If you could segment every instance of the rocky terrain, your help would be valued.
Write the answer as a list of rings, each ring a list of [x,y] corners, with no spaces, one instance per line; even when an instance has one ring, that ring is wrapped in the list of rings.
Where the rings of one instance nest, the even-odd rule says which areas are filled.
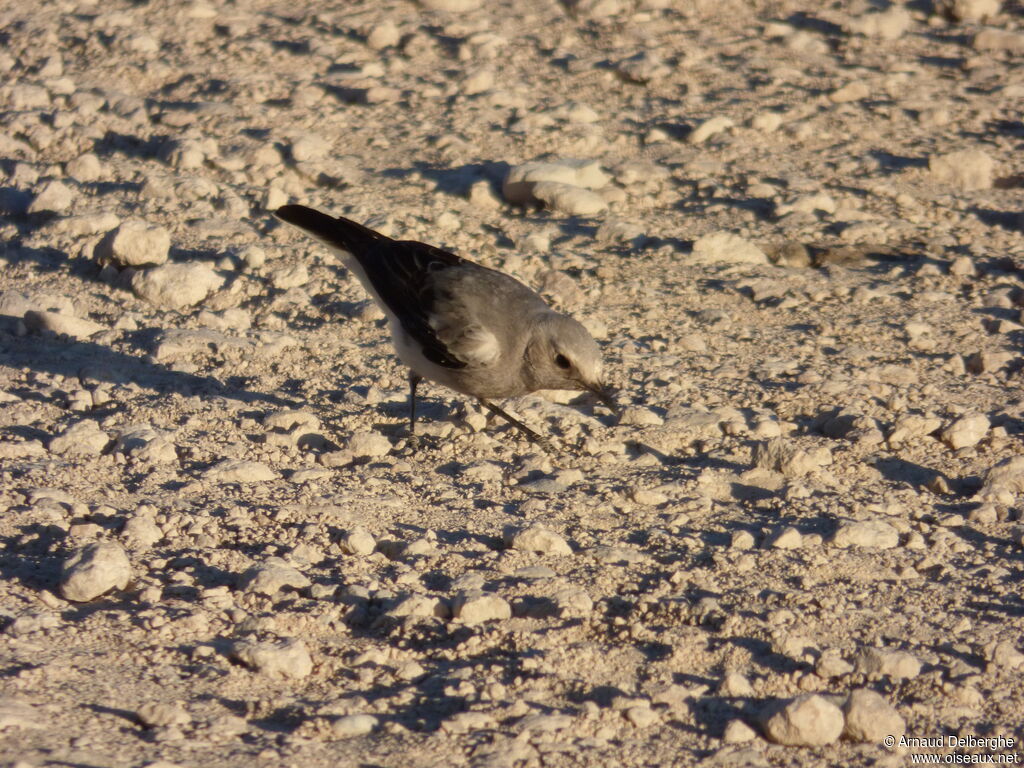
[[[1024,558],[1021,343],[1024,338],[1024,7],[996,0],[800,3],[783,0],[346,0],[342,2],[9,0],[0,5],[0,755],[3,766],[179,767],[292,766],[898,766],[921,754],[1024,760]],[[556,445],[545,453],[453,392],[424,383],[420,447],[407,445],[405,372],[392,353],[382,314],[332,254],[269,214],[291,201],[354,218],[392,236],[429,242],[517,276],[588,327],[601,343],[622,414],[572,392],[519,398],[504,405]]]

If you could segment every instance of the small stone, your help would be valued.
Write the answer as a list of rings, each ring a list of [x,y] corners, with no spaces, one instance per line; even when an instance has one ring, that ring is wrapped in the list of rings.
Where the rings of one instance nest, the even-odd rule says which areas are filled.
[[[551,161],[537,161],[527,163],[511,168],[503,183],[502,190],[503,195],[508,202],[515,204],[535,203],[539,201],[534,192],[537,185],[548,182],[591,190],[601,189],[609,183],[610,177],[604,173],[597,161],[562,159]]]
[[[490,90],[494,86],[495,80],[494,72],[489,69],[483,69],[470,74],[461,82],[460,87],[461,92],[468,96],[477,95]]]
[[[452,610],[453,617],[465,624],[473,625],[496,620],[505,620],[511,618],[512,612],[510,604],[498,595],[473,590],[458,594],[453,601]]]
[[[660,426],[664,423],[664,419],[649,407],[641,406],[627,406],[622,410],[618,424],[625,426]]]
[[[103,175],[103,167],[98,157],[92,153],[85,153],[74,159],[68,162],[65,167],[65,174],[79,182],[89,182],[97,180]]]
[[[656,53],[649,51],[644,51],[621,61],[616,66],[616,71],[627,82],[644,85],[660,80],[670,74],[672,70]],[[605,3],[610,2],[617,2],[617,0],[599,0]]]
[[[131,287],[139,297],[157,306],[172,309],[180,309],[197,304],[223,285],[224,279],[209,266],[202,263],[185,263],[181,264],[167,264],[138,272],[132,276]]]
[[[28,330],[36,332],[45,331],[69,336],[76,339],[84,340],[103,330],[107,330],[107,327],[93,321],[55,312],[30,310],[24,314],[25,325]]]
[[[635,728],[645,728],[659,723],[661,719],[658,713],[647,704],[630,707],[625,710],[625,717]]]
[[[748,531],[744,530],[740,530],[733,533],[731,537],[730,547],[734,549],[746,550],[754,547],[756,543],[754,536]]]
[[[867,675],[887,676],[896,679],[911,679],[916,677],[920,674],[921,662],[909,652],[875,648],[865,648],[857,653],[854,661],[856,672]]]
[[[495,193],[491,183],[486,180],[481,180],[474,183],[470,188],[468,198],[471,204],[476,207],[487,210],[491,210],[499,208],[501,204],[501,200]]]
[[[307,162],[323,160],[331,151],[331,144],[320,136],[308,134],[298,138],[291,143],[291,151],[293,159],[297,162]]]
[[[355,459],[369,459],[382,457],[388,455],[392,448],[390,441],[381,434],[374,432],[362,432],[351,435],[345,446]]]
[[[852,20],[849,27],[852,32],[869,37],[885,40],[895,40],[900,38],[911,26],[913,18],[910,12],[905,8],[899,5],[894,5],[885,11],[873,13],[866,13]]]
[[[129,219],[107,233],[94,248],[94,257],[102,264],[113,263],[122,266],[136,266],[161,265],[167,262],[171,239],[168,230],[139,219]]]
[[[629,497],[633,502],[642,506],[658,506],[667,502],[669,498],[666,494],[654,490],[634,487],[629,490]]]
[[[47,727],[41,712],[29,703],[9,696],[1,696],[0,701],[0,732],[12,728],[21,728],[34,729]],[[23,763],[28,768],[32,768],[35,764]],[[13,763],[10,768],[19,768],[17,763]],[[6,738],[11,738],[9,733]]]
[[[843,658],[839,651],[834,649],[830,649],[823,652],[819,657],[815,665],[815,673],[820,677],[826,679],[843,676],[853,672],[854,666]]]
[[[332,734],[335,738],[342,739],[352,738],[370,733],[377,727],[378,720],[375,716],[367,714],[354,714],[341,717],[332,724],[331,729]]]
[[[252,270],[258,269],[265,264],[267,257],[266,252],[263,248],[253,245],[249,245],[238,251],[237,256],[247,269]]]
[[[187,725],[192,722],[192,718],[184,708],[181,702],[154,702],[145,704],[136,711],[136,716],[143,725],[149,728],[179,726]]]
[[[755,130],[761,133],[766,134],[775,132],[782,124],[784,119],[782,115],[776,112],[765,111],[754,115],[750,120],[750,127]]]
[[[525,529],[506,531],[505,540],[506,546],[512,549],[556,555],[571,555],[573,551],[563,537],[544,526],[539,524],[533,524]]]
[[[441,724],[441,729],[448,734],[463,734],[486,729],[491,729],[495,727],[495,720],[489,713],[471,710],[457,713],[446,719]]]
[[[745,676],[734,671],[726,673],[718,687],[718,691],[719,695],[727,697],[753,697],[755,692],[752,686]]]
[[[415,594],[403,599],[387,611],[388,616],[398,618],[409,616],[420,617],[426,617],[449,618],[451,614],[450,610],[446,603],[439,598]]]
[[[593,610],[593,601],[585,591],[579,588],[570,586],[555,592],[551,597],[555,610],[555,614],[561,618],[582,618],[590,615]]]
[[[940,156],[929,157],[929,171],[936,182],[950,184],[966,191],[992,188],[993,181],[994,161],[983,150],[965,150]]]
[[[729,118],[725,116],[716,116],[703,122],[687,135],[686,139],[689,144],[697,145],[702,143],[711,137],[726,130],[734,126],[734,122]]]
[[[604,198],[595,192],[575,186],[556,182],[542,182],[535,184],[532,191],[535,198],[551,210],[568,215],[591,216],[603,212],[608,207]]]
[[[847,548],[851,547],[864,548],[889,549],[897,546],[899,542],[899,533],[892,525],[880,520],[867,520],[863,521],[844,521],[832,537],[832,543],[839,547]]]
[[[273,596],[283,589],[288,588],[298,590],[308,588],[311,584],[309,578],[279,558],[270,558],[265,562],[250,569],[244,574],[241,580],[247,593],[258,594]]]
[[[785,549],[789,550],[798,549],[803,546],[803,536],[797,529],[791,526],[784,527],[769,540],[768,545],[777,549]]]
[[[771,742],[792,746],[819,746],[833,743],[839,738],[843,730],[844,722],[842,711],[837,706],[821,696],[814,694],[805,694],[794,699],[766,720],[764,725],[765,735]]]
[[[14,637],[20,637],[58,627],[61,622],[59,616],[48,611],[35,611],[20,615],[4,628],[5,633]],[[0,724],[0,730],[4,727]]]
[[[50,181],[43,185],[28,207],[27,212],[31,214],[44,212],[59,213],[66,211],[71,207],[74,197],[72,190],[64,184],[58,181]]]
[[[755,445],[753,452],[754,463],[756,467],[782,473],[785,477],[794,478],[807,474],[832,463],[832,455],[830,450],[824,446],[809,450],[799,448],[780,436]]]
[[[77,551],[63,564],[60,588],[61,594],[65,599],[76,602],[88,602],[112,590],[124,590],[131,580],[132,575],[130,562],[123,548],[118,544],[111,542],[98,542],[85,546]]]
[[[176,450],[170,434],[145,424],[126,425],[118,432],[112,449],[114,453],[120,453],[136,462],[142,463],[163,464],[176,462],[178,458]]]
[[[969,277],[976,275],[976,270],[974,261],[970,256],[962,255],[953,259],[949,267],[950,274],[960,277]]]
[[[236,482],[243,483],[264,482],[277,479],[280,475],[261,462],[239,459],[224,459],[206,470],[204,478],[222,483]]]
[[[871,91],[867,84],[862,81],[853,81],[832,92],[829,96],[829,100],[835,104],[843,104],[862,100],[867,98],[871,95]]]
[[[979,500],[999,503],[1010,506],[1016,503],[1017,496],[1024,492],[1024,456],[1013,456],[999,462],[987,472],[982,487],[978,492]]]
[[[1024,664],[1024,654],[1017,650],[1013,642],[1009,641],[1001,641],[992,644],[986,648],[986,656],[996,667],[1005,667],[1011,669],[1016,669]]]
[[[151,515],[143,514],[137,514],[127,520],[122,528],[121,535],[132,545],[143,548],[147,548],[160,541],[164,534]]]
[[[370,532],[365,527],[358,527],[346,532],[340,539],[339,544],[343,552],[354,555],[365,556],[373,553],[376,547],[376,541]]]
[[[374,50],[383,50],[383,49],[396,46],[401,41],[401,35],[397,26],[392,21],[386,21],[382,23],[375,25],[366,38],[367,45]]]
[[[464,13],[475,10],[481,7],[483,0],[420,0],[420,4],[425,8],[429,10],[442,11],[453,13]]]
[[[746,264],[768,264],[767,255],[759,248],[749,241],[729,232],[719,231],[702,236],[693,244],[692,258],[700,263],[719,262],[724,262]]]
[[[955,450],[976,445],[986,434],[990,426],[990,420],[982,414],[969,414],[959,418],[941,432],[941,437],[945,443]]]
[[[996,16],[1001,12],[1001,0],[945,0],[944,9],[955,21],[981,22]]]
[[[753,740],[758,735],[751,727],[741,720],[737,719],[733,719],[728,722],[723,733],[723,741],[728,744],[743,743]]]
[[[237,660],[264,675],[297,679],[305,677],[311,673],[313,665],[309,651],[303,640],[296,638],[291,638],[274,642],[256,642],[244,640],[235,643],[231,653]]]
[[[869,689],[857,689],[852,692],[843,705],[842,710],[845,716],[845,724],[842,734],[843,738],[862,743],[879,743],[887,736],[900,737],[906,732],[906,725],[904,720],[895,709],[878,693]]]
[[[824,192],[797,196],[777,206],[776,213],[780,217],[795,213],[803,213],[819,215],[819,213],[832,214],[837,210],[837,203],[832,196]]]
[[[1018,54],[1024,52],[1024,34],[1001,29],[989,28],[981,31],[975,36],[972,44],[975,50],[986,52],[1002,52]]]

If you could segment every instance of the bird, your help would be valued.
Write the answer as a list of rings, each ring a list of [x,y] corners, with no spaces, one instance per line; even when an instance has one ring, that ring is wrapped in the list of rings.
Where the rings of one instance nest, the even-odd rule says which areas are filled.
[[[591,392],[615,414],[619,410],[604,376],[601,351],[592,336],[579,321],[550,307],[539,294],[511,276],[436,247],[412,240],[395,240],[354,221],[330,215],[303,205],[289,204],[273,212],[278,219],[297,228],[334,251],[385,313],[397,357],[409,368],[409,444],[416,446],[416,387],[424,378],[476,399],[487,410],[510,423],[532,443],[551,449],[547,440],[492,401],[544,390],[574,390]]]

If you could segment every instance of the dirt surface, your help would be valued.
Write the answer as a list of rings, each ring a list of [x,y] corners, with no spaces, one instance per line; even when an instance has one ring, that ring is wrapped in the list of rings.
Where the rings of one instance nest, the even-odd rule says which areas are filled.
[[[5,1],[0,11],[0,756],[10,766],[341,766],[854,766],[910,764],[914,752],[1024,758],[1021,365],[1024,294],[1024,10],[989,0],[903,4],[637,0],[488,0],[227,2]],[[521,398],[504,404],[557,446],[545,454],[449,390],[421,386],[423,446],[407,447],[405,372],[393,356],[382,315],[334,256],[267,212],[291,200],[348,216],[392,236],[425,241],[520,277],[599,337],[622,416],[572,392]],[[556,186],[505,185],[524,162],[586,160],[546,168]]]

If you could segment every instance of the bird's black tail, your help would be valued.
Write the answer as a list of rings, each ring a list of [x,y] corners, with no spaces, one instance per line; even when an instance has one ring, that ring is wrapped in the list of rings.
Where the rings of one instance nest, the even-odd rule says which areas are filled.
[[[293,204],[280,207],[273,213],[277,218],[304,231],[327,246],[356,254],[364,253],[369,245],[390,239],[385,236],[351,220],[340,217],[333,217],[306,206]]]

